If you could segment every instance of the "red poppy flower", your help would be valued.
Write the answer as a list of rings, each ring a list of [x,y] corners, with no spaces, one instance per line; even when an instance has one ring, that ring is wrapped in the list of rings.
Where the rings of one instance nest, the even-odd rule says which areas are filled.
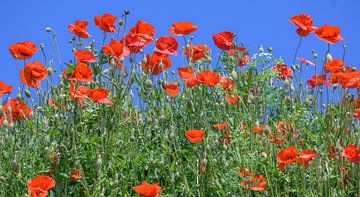
[[[339,28],[335,26],[324,25],[323,27],[319,28],[315,31],[316,36],[320,39],[330,44],[334,44],[341,40],[345,40],[344,39],[341,35],[340,37],[340,28]]]
[[[11,100],[6,102],[2,107],[2,111],[3,113],[0,113],[0,125],[2,125],[2,124],[5,119],[10,123],[15,122],[13,121],[21,120],[26,118],[30,118],[30,115],[32,110],[24,103],[16,99],[11,99]],[[11,111],[9,112],[8,110],[10,107]],[[4,117],[3,116],[4,113]]]
[[[360,76],[360,72],[351,72],[345,73],[339,72],[337,73],[331,73],[329,80],[332,84],[340,83],[344,89],[347,88],[354,88],[358,87],[359,84],[358,79]]]
[[[80,62],[78,62],[70,77],[69,80],[73,80],[81,82],[93,82],[92,77],[92,69],[87,66],[86,64]]]
[[[178,71],[178,76],[183,79],[188,79],[192,78],[194,74],[194,70],[191,68],[179,68],[177,69]]]
[[[34,178],[31,181],[27,182],[28,190],[28,194],[32,197],[46,197],[48,193],[49,190],[55,186],[56,182],[51,177],[47,176],[38,176]]]
[[[315,63],[312,62],[308,60],[302,58],[298,58],[298,59],[301,63],[306,64],[313,66],[315,66]]]
[[[282,80],[284,81],[287,78],[291,78],[292,76],[293,71],[288,66],[284,64],[278,64],[274,67],[272,67],[272,69],[276,74],[277,72],[278,77]]]
[[[112,55],[115,60],[119,60],[117,59],[121,57],[126,57],[128,56],[130,52],[129,49],[126,48],[123,43],[115,40],[111,40],[109,45],[106,45],[102,47],[102,50],[104,54],[108,55]]]
[[[314,32],[316,29],[317,28],[312,26],[313,24],[312,18],[308,15],[306,14],[302,14],[300,15],[294,16],[290,18],[290,22],[297,26],[298,27],[297,32],[298,35],[302,37],[306,37],[310,32]]]
[[[192,22],[175,22],[177,23],[173,23],[171,28],[168,29],[171,34],[175,36],[182,36],[187,35],[197,30],[198,28],[197,26],[193,26]]]
[[[252,132],[257,135],[264,135],[264,131],[268,131],[269,132],[271,131],[271,127],[264,125],[263,126],[259,126],[255,127],[252,128]]]
[[[129,49],[131,53],[139,53],[141,49],[150,43],[154,40],[155,31],[154,27],[147,23],[142,21],[138,21],[136,25],[132,28],[131,28],[129,32],[125,37],[120,40],[120,42],[125,43],[125,46]]]
[[[198,72],[197,79],[200,81],[206,86],[209,87],[213,87],[217,85],[220,81],[220,75],[217,73],[210,70],[205,70],[199,73]]]
[[[87,25],[88,27],[88,22],[84,21],[81,21],[77,20],[76,22],[75,20],[75,25],[69,24],[68,27],[69,31],[74,34],[80,38],[86,38],[90,37],[90,34],[87,32],[86,31]]]
[[[316,158],[317,154],[312,150],[303,150],[300,154],[299,158],[297,159],[297,163],[305,167],[307,167],[309,163],[312,159]]]
[[[228,125],[225,123],[221,123],[223,124],[216,124],[212,125],[215,126],[213,127],[220,131],[221,130],[227,130],[228,129]]]
[[[236,58],[239,62],[238,61],[238,66],[244,66],[250,62],[250,59],[248,55],[246,54],[248,54],[248,50],[246,48],[242,47],[238,47],[237,49],[231,49],[227,51],[227,54],[230,56],[235,56]]]
[[[168,54],[177,55],[178,44],[176,40],[172,37],[168,36],[162,36],[164,37],[160,37],[156,42],[156,53]]]
[[[286,143],[287,140],[283,137],[280,135],[276,135],[273,133],[269,133],[268,137],[268,141],[273,143],[277,145],[280,145],[282,143]]]
[[[337,152],[335,147],[333,146],[328,146],[327,148],[328,154],[328,158],[333,159],[337,158],[336,157]]]
[[[20,60],[24,60],[29,59],[35,54],[38,49],[34,43],[27,41],[23,42],[21,42],[14,44],[9,47],[9,51],[12,56],[16,59]]]
[[[344,66],[344,62],[341,60],[336,59],[326,63],[324,67],[324,69],[326,73],[330,72],[335,73],[342,71],[342,69]]]
[[[88,64],[96,62],[96,61],[95,57],[93,53],[87,50],[78,50],[73,53],[73,54],[78,61],[83,63]]]
[[[235,93],[235,95],[229,94],[231,93],[226,93],[225,96],[226,101],[227,99],[228,104],[232,105],[236,105],[238,101],[238,97]]]
[[[133,187],[133,190],[138,194],[145,197],[152,197],[159,196],[161,193],[161,187],[158,186],[158,183],[154,184],[148,184],[145,180],[141,185]]]
[[[10,94],[13,88],[13,86],[9,86],[3,82],[1,80],[0,82],[0,98],[1,98],[3,94]]]
[[[244,179],[246,179],[241,182],[242,189],[243,188],[245,189],[250,188],[251,191],[257,191],[264,192],[267,186],[267,182],[265,178],[263,176],[259,175],[252,174],[250,170],[248,170],[244,171],[244,170],[240,168],[239,171],[239,175]]]
[[[233,37],[234,39],[235,34],[231,32],[227,32],[227,31],[225,32],[221,32],[218,34],[213,34],[213,40],[216,46],[220,49],[224,50],[228,50],[234,48],[234,43],[232,43]]]
[[[201,130],[190,130],[186,132],[185,135],[185,136],[190,142],[195,143],[201,142],[205,135],[205,133]]]
[[[231,80],[225,77],[221,77],[220,81],[219,83],[222,89],[226,91],[232,91],[234,89],[235,85]]]
[[[40,85],[40,81],[46,78],[48,73],[46,67],[42,64],[39,62],[32,62],[34,63],[29,63],[25,65],[24,70],[21,69],[20,72],[20,82],[32,88],[38,88]]]
[[[114,24],[117,19],[118,18],[109,14],[105,14],[101,16],[95,16],[94,21],[96,26],[98,27],[105,32],[117,32],[117,30],[114,25]]]
[[[150,73],[152,75],[158,75],[163,72],[163,71],[168,69],[171,67],[171,63],[169,55],[165,54],[161,54],[155,53],[156,54],[146,56],[146,62],[141,64],[141,66],[142,70],[146,73]]]
[[[358,120],[359,122],[360,120],[360,108],[357,108],[354,114],[354,118],[355,116]]]
[[[185,81],[185,85],[189,88],[191,88],[202,83],[201,82],[198,78],[193,78],[195,77],[187,79]]]
[[[97,88],[97,89],[89,91],[88,94],[88,96],[93,102],[98,103],[103,103],[107,104],[111,106],[113,103],[107,98],[108,96],[108,91],[102,88]]]
[[[91,90],[91,89],[85,86],[81,86],[75,89],[74,85],[72,83],[69,88],[69,95],[72,100],[76,100],[75,99],[81,103],[79,104],[83,104],[83,102],[88,95]]]
[[[342,156],[346,158],[347,161],[352,163],[356,163],[360,162],[360,155],[358,147],[354,146],[356,145],[350,144],[348,145],[344,148],[344,149],[342,153]]]
[[[74,170],[71,174],[70,180],[73,181],[81,180],[82,178],[82,176],[80,174],[80,169],[76,169],[78,170]]]
[[[169,83],[167,84],[163,84],[163,88],[167,93],[170,97],[175,97],[179,92],[178,84],[176,83]]]
[[[227,145],[231,143],[230,139],[231,141],[231,135],[230,134],[226,134],[221,140],[221,142],[223,145]]]
[[[308,80],[307,82],[307,86],[308,84],[311,88],[312,89],[317,86],[325,85],[329,87],[330,85],[326,80],[326,74],[322,74],[317,76],[315,75],[313,75],[311,80]]]
[[[276,158],[278,162],[278,166],[280,170],[284,171],[285,169],[285,165],[291,164],[296,162],[297,160],[297,149],[294,147],[287,147],[282,150],[277,154]]]
[[[210,49],[205,45],[203,44],[201,44],[197,46],[191,45],[190,44],[189,50],[186,46],[183,50],[184,55],[188,58],[187,59],[191,60],[191,62],[195,63],[196,61],[206,57],[206,55],[210,53]]]

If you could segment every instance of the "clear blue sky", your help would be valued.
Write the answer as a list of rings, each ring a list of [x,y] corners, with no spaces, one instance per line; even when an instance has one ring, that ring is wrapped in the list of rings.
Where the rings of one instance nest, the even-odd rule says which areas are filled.
[[[15,86],[13,95],[15,95],[19,84],[19,75],[14,61],[8,51],[9,45],[22,41],[33,41],[38,47],[41,42],[45,43],[48,54],[50,56],[51,34],[45,32],[45,27],[50,26],[57,32],[63,61],[67,62],[71,55],[71,46],[68,42],[72,35],[67,28],[67,24],[73,24],[75,20],[84,20],[89,22],[88,32],[96,39],[99,47],[102,36],[101,31],[95,27],[93,20],[94,16],[109,13],[120,17],[123,10],[128,9],[131,13],[129,17],[129,25],[133,26],[137,20],[143,20],[153,25],[156,29],[156,38],[165,35],[169,35],[167,30],[173,22],[182,21],[191,21],[200,28],[194,33],[196,44],[204,43],[209,45],[212,49],[212,56],[214,60],[219,52],[214,46],[212,39],[212,34],[224,31],[231,31],[237,34],[239,40],[244,41],[246,46],[255,52],[261,44],[266,48],[271,45],[274,50],[274,55],[283,57],[289,66],[291,63],[298,40],[295,30],[297,28],[288,21],[291,16],[306,13],[313,17],[314,25],[319,27],[325,24],[341,27],[341,34],[346,40],[332,46],[332,53],[334,58],[342,56],[342,44],[347,44],[348,48],[345,64],[358,67],[359,63],[358,57],[360,53],[360,0],[354,0],[231,0],[215,1],[209,0],[205,1],[195,0],[168,1],[148,0],[90,0],[86,1],[78,0],[64,0],[58,1],[40,0],[22,1],[5,1],[0,8],[0,18],[2,19],[0,39],[0,51],[1,57],[0,68],[0,79],[6,83]],[[320,55],[324,55],[327,44],[317,39],[313,34],[304,40],[298,57],[311,58],[311,50],[316,49]],[[40,49],[30,61],[43,61]],[[175,68],[181,64],[180,57],[172,58]]]

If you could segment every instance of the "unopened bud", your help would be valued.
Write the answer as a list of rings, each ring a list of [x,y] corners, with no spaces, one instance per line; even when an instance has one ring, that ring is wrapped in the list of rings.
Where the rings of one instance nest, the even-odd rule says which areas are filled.
[[[151,80],[149,79],[148,78],[145,82],[145,86],[148,88],[151,88],[152,86],[153,85]]]
[[[53,31],[51,27],[47,27],[45,28],[46,32],[52,32]]]
[[[284,87],[289,87],[290,83],[290,81],[287,77],[284,81]]]
[[[9,125],[7,118],[6,120],[5,118],[2,125],[5,127],[8,127]]]
[[[273,48],[272,47],[268,47],[268,51],[270,54],[273,50]]]
[[[52,75],[52,71],[53,71],[51,67],[47,68],[48,75],[51,76]]]
[[[264,53],[264,49],[262,45],[260,45],[259,49],[259,53]]]
[[[44,49],[44,43],[40,43],[40,48]]]
[[[25,90],[25,94],[29,99],[31,96],[31,94],[29,90]]]
[[[236,71],[234,69],[231,73],[231,77],[232,75],[233,79],[237,79],[237,75],[238,76]]]
[[[21,94],[19,92],[16,96],[18,100],[22,100],[23,99]],[[0,111],[1,111],[1,110],[0,109]]]
[[[327,53],[326,58],[327,62],[331,62],[333,59],[331,54],[329,53]]]

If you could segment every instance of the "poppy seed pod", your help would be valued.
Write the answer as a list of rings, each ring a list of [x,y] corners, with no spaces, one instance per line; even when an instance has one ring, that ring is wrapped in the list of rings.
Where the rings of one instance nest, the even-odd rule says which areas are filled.
[[[21,94],[19,93],[16,95],[17,99],[22,100],[23,99]],[[0,110],[1,112],[1,108]]]
[[[260,45],[259,49],[259,53],[264,53],[264,49],[262,45]]]
[[[25,94],[29,99],[31,96],[31,94],[29,90],[25,90]]]
[[[53,71],[51,67],[49,67],[48,69],[47,67],[47,72],[50,77],[52,75],[52,71]]]

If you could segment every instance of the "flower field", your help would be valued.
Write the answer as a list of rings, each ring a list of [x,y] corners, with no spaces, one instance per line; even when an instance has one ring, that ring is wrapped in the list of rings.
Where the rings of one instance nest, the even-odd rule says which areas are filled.
[[[52,37],[52,53],[47,55],[44,45],[27,40],[12,44],[8,49],[19,72],[19,79],[12,81],[0,81],[0,129],[0,196],[29,196],[33,197],[56,196],[222,196],[360,196],[360,137],[359,133],[360,107],[360,74],[355,67],[347,66],[345,57],[347,46],[340,43],[345,39],[341,34],[340,27],[316,23],[307,13],[289,17],[289,25],[294,26],[294,38],[299,40],[298,45],[289,47],[295,48],[293,60],[273,56],[272,47],[250,50],[235,33],[227,31],[210,32],[216,48],[211,48],[199,38],[192,37],[192,33],[202,29],[191,22],[175,22],[169,25],[167,35],[158,35],[154,26],[141,20],[134,24],[128,24],[129,11],[124,11],[120,17],[107,14],[95,16],[93,21],[72,21],[67,27],[72,38],[69,42],[72,52],[72,59],[60,65],[55,63],[59,59],[56,32],[50,28],[45,29]],[[327,47],[326,51],[312,51],[311,57],[298,57],[305,38],[315,35]],[[97,27],[104,37],[95,38],[86,30],[89,25]],[[32,57],[38,52],[44,57],[40,59]],[[331,52],[340,48],[343,52],[339,54]]]

